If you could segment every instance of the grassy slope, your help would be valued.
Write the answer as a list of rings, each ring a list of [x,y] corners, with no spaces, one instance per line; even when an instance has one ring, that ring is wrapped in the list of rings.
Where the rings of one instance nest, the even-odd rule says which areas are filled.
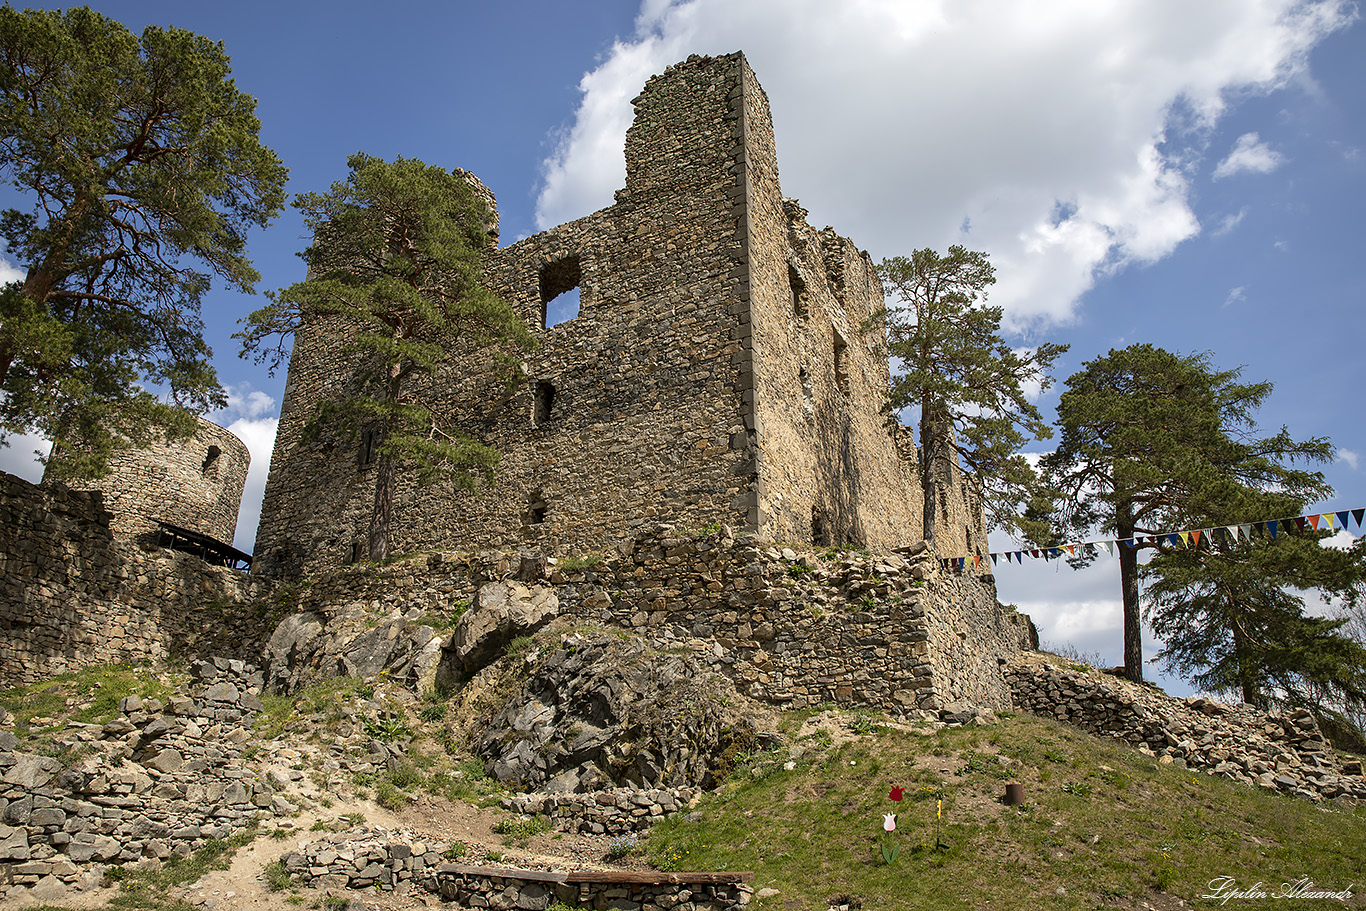
[[[1261,882],[1274,894],[1283,882],[1309,877],[1320,887],[1366,893],[1366,810],[1308,803],[1199,774],[1165,767],[1126,746],[1030,716],[1016,715],[990,727],[955,728],[921,736],[880,728],[836,748],[809,752],[791,769],[761,759],[706,799],[691,821],[678,817],[654,828],[648,850],[660,865],[679,869],[754,870],[756,888],[781,890],[751,907],[823,910],[840,894],[858,898],[865,909],[1030,908],[1171,908],[1219,903],[1200,900],[1216,877],[1233,877],[1241,890]],[[900,846],[900,856],[884,865],[877,841],[887,812],[897,812],[897,828],[888,841]],[[1001,800],[1007,780],[1023,783],[1026,804],[1007,808]],[[903,802],[888,799],[892,785],[905,787]],[[1344,905],[1366,908],[1366,895],[1358,894]]]
[[[1005,716],[998,725],[915,734],[875,724],[868,715],[831,713],[822,732],[802,738],[797,731],[805,716],[791,715],[784,722],[794,741],[787,750],[748,758],[717,792],[705,797],[696,812],[658,824],[644,844],[648,857],[664,869],[756,871],[756,889],[778,889],[781,894],[756,900],[753,908],[824,911],[834,896],[854,896],[866,908],[1119,908],[1219,906],[1200,899],[1216,877],[1232,877],[1242,890],[1263,882],[1269,892],[1307,876],[1321,888],[1361,893],[1347,902],[1232,899],[1225,907],[1366,907],[1366,809],[1314,804],[1165,766],[1121,744],[1026,715]],[[131,691],[164,698],[177,680],[138,670],[99,668],[0,695],[29,748],[73,762],[81,757],[51,748],[42,733],[62,731],[66,716],[101,722],[117,713],[118,699]],[[348,705],[361,709],[366,721],[372,688],[355,681],[334,681],[291,698],[272,697],[256,726],[262,741],[286,731],[304,740],[342,722]],[[432,768],[413,751],[412,782],[384,780],[396,788],[419,788],[454,799],[480,800],[476,768],[457,776],[446,767],[456,759],[441,752]],[[158,874],[130,874],[118,907],[160,907],[168,882],[196,878],[205,856]],[[405,724],[435,734],[450,722],[444,702],[413,705]],[[1006,781],[1021,782],[1027,801],[1021,809],[1000,802]],[[877,838],[901,849],[893,865],[883,864]],[[881,814],[897,812],[897,832],[884,836]],[[895,804],[887,795],[894,784],[905,788],[905,800]],[[853,739],[834,746],[828,729]]]

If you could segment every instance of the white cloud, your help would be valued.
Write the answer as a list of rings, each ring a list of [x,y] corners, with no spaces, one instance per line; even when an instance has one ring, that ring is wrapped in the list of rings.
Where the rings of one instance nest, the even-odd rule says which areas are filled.
[[[1244,207],[1238,212],[1224,217],[1216,228],[1211,232],[1213,236],[1222,236],[1231,232],[1246,216],[1249,210],[1248,207]]]
[[[607,206],[624,182],[623,136],[633,114],[629,102],[648,76],[693,53],[716,54],[743,49],[772,102],[785,195],[800,197],[817,226],[830,222],[878,258],[961,241],[991,253],[999,278],[992,301],[1006,307],[1011,327],[1066,321],[1097,275],[1162,258],[1201,229],[1190,207],[1187,174],[1232,95],[1278,90],[1304,71],[1308,52],[1322,37],[1352,21],[1355,9],[1343,0],[1215,0],[1202,4],[1038,0],[1034,2],[863,0],[845,5],[802,0],[645,0],[633,40],[619,42],[580,84],[584,96],[575,121],[546,163],[536,219],[545,228]]]
[[[4,258],[0,256],[0,286],[8,283],[23,280],[25,276],[24,272]]]
[[[1359,461],[1359,455],[1357,452],[1343,448],[1339,448],[1335,454],[1335,461],[1345,462],[1352,470],[1357,470]]]
[[[1218,164],[1213,173],[1213,179],[1219,179],[1243,172],[1256,173],[1269,173],[1277,168],[1282,162],[1282,157],[1261,141],[1257,133],[1251,132],[1239,137],[1232,151]]]
[[[1224,307],[1228,307],[1236,303],[1242,302],[1247,298],[1245,286],[1239,286],[1230,290],[1223,304]]]
[[[234,546],[248,553],[252,552],[274,441],[278,426],[278,408],[274,398],[259,390],[254,390],[248,382],[227,388],[228,406],[223,410],[210,414],[208,418],[234,434],[247,445],[251,459],[238,517]]]

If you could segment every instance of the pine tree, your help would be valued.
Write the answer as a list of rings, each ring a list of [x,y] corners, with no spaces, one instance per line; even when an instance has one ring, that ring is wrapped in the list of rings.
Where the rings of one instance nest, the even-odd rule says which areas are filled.
[[[120,24],[84,7],[64,11],[18,10],[0,7],[0,175],[33,205],[0,213],[0,231],[25,278],[0,289],[0,434],[36,432],[74,445],[50,469],[61,476],[100,474],[114,446],[146,442],[155,430],[193,433],[192,412],[226,404],[204,338],[199,305],[213,274],[248,294],[259,278],[245,254],[247,231],[267,224],[283,206],[286,171],[272,151],[260,144],[254,99],[235,88],[223,46],[180,29],[148,27],[138,38]]]
[[[1037,475],[1019,451],[1028,439],[1049,439],[1053,433],[1025,392],[1032,383],[1045,390],[1053,383],[1048,371],[1067,346],[1044,343],[1030,350],[1011,349],[999,334],[1004,309],[981,304],[996,277],[986,254],[954,245],[944,257],[929,248],[883,261],[878,270],[888,296],[894,299],[884,313],[889,350],[894,366],[886,409],[893,417],[908,408],[919,412],[920,477],[924,498],[922,538],[933,543],[936,514],[936,492],[958,466],[972,477],[982,493],[984,509],[992,526],[1019,530],[1022,508],[1036,492]]]
[[[517,353],[533,346],[533,336],[512,308],[483,285],[482,258],[487,245],[487,206],[460,175],[402,157],[391,163],[361,153],[348,159],[349,177],[323,194],[304,194],[295,201],[315,237],[303,256],[310,270],[307,279],[272,295],[273,303],[250,315],[241,334],[244,355],[253,353],[275,370],[287,357],[286,341],[306,317],[335,318],[347,325],[350,348],[368,365],[363,392],[350,400],[325,403],[313,418],[313,426],[342,426],[371,434],[378,466],[368,548],[370,560],[387,558],[396,474],[403,465],[415,469],[420,482],[446,476],[467,489],[491,477],[499,454],[448,424],[410,392],[413,377],[433,374],[454,350],[480,350],[511,378],[521,367]],[[280,339],[273,348],[265,344],[269,338]]]
[[[1230,487],[1260,490],[1274,486],[1287,496],[1307,501],[1331,492],[1320,473],[1293,468],[1297,461],[1326,461],[1333,451],[1327,440],[1294,441],[1285,429],[1270,437],[1258,436],[1253,413],[1271,392],[1271,383],[1239,384],[1240,370],[1216,371],[1205,354],[1177,355],[1146,344],[1137,344],[1085,363],[1082,370],[1068,379],[1058,407],[1059,446],[1042,461],[1046,477],[1057,493],[1056,534],[1083,535],[1099,529],[1118,538],[1124,621],[1124,669],[1130,680],[1142,681],[1142,622],[1139,589],[1138,552],[1159,545],[1145,538],[1175,528],[1199,527],[1201,518],[1227,508]],[[1080,563],[1094,558],[1083,554]]]
[[[1224,495],[1225,506],[1204,516],[1210,538],[1191,548],[1162,548],[1142,570],[1147,616],[1154,633],[1165,642],[1161,657],[1168,668],[1205,690],[1238,692],[1242,701],[1265,709],[1273,704],[1308,707],[1340,719],[1366,709],[1366,649],[1342,629],[1347,620],[1307,615],[1304,594],[1316,593],[1323,602],[1356,607],[1366,594],[1366,548],[1360,539],[1349,550],[1323,545],[1330,532],[1283,521],[1274,538],[1265,530],[1251,538],[1222,528],[1304,513],[1305,501],[1286,494],[1234,487]]]

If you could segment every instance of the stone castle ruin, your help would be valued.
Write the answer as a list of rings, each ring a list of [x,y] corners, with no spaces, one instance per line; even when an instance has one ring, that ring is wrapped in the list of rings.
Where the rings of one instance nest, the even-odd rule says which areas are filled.
[[[154,439],[144,447],[119,449],[110,456],[108,475],[82,483],[83,489],[98,491],[111,516],[109,528],[116,539],[155,545],[160,527],[170,525],[229,546],[234,539],[250,458],[246,444],[228,430],[199,417],[194,435],[185,440]]]
[[[888,425],[882,410],[889,378],[883,331],[864,326],[883,306],[882,289],[868,255],[829,228],[814,230],[799,204],[782,196],[768,99],[741,53],[711,58],[695,56],[648,80],[626,139],[627,182],[609,208],[486,254],[487,282],[522,315],[541,345],[526,361],[527,383],[510,395],[477,357],[456,357],[419,392],[430,406],[503,455],[493,488],[472,494],[441,483],[426,487],[401,481],[395,501],[391,547],[396,553],[526,546],[553,552],[593,552],[664,522],[683,528],[730,527],[771,541],[890,549],[919,539],[921,499],[910,431]],[[255,550],[255,571],[281,579],[338,568],[363,554],[377,471],[369,435],[304,433],[319,404],[357,389],[361,365],[346,350],[344,325],[313,318],[296,335]],[[937,540],[952,553],[971,553],[986,542],[980,507],[956,477],[943,483]],[[550,302],[577,288],[578,316],[547,326]]]
[[[486,281],[519,311],[541,343],[525,362],[526,383],[511,392],[477,353],[459,352],[417,390],[436,411],[503,455],[494,485],[474,493],[400,477],[390,534],[393,553],[427,559],[348,569],[361,556],[376,484],[371,431],[309,427],[320,404],[354,394],[366,376],[340,322],[312,316],[295,339],[250,576],[156,547],[166,523],[216,541],[231,541],[247,465],[246,449],[233,435],[204,421],[190,442],[127,454],[100,491],[79,493],[5,477],[0,492],[0,676],[24,680],[94,662],[221,655],[257,661],[283,612],[291,614],[285,664],[322,668],[409,667],[415,687],[428,685],[456,648],[414,618],[449,615],[458,601],[480,609],[484,586],[506,583],[505,563],[561,615],[650,635],[698,640],[747,696],[784,707],[836,703],[933,709],[959,699],[999,707],[1009,700],[1002,665],[1032,638],[1028,621],[999,607],[990,575],[944,573],[919,539],[922,500],[911,433],[882,414],[889,377],[884,333],[873,318],[884,304],[870,257],[831,229],[814,230],[799,204],[781,195],[768,101],[742,54],[688,59],[647,82],[626,140],[627,180],[612,207],[486,254]],[[937,541],[952,553],[969,553],[986,541],[980,503],[957,475],[940,481]],[[547,326],[551,302],[577,288],[578,315]],[[407,655],[356,652],[350,626]],[[377,628],[354,607],[397,612]]]

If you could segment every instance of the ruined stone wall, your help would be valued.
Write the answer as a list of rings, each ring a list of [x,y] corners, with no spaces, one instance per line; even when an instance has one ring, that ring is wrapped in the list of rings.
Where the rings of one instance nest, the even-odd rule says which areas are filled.
[[[503,454],[493,485],[470,493],[447,479],[423,488],[401,471],[391,526],[391,553],[528,545],[554,552],[584,552],[622,541],[659,522],[696,529],[723,524],[776,541],[856,544],[886,549],[919,540],[921,503],[913,453],[880,414],[889,379],[883,332],[865,325],[883,304],[880,286],[868,256],[831,229],[813,230],[799,205],[783,201],[767,97],[740,53],[715,58],[693,57],[651,78],[635,102],[636,116],[626,140],[627,183],[608,209],[488,253],[488,284],[517,309],[541,345],[525,358],[526,378],[510,390],[486,366],[488,359],[450,342],[453,357],[437,376],[416,382],[412,394],[451,424]],[[378,466],[365,460],[365,428],[306,428],[319,405],[364,390],[364,367],[346,348],[346,326],[314,320],[302,327],[293,353],[256,546],[255,572],[288,579],[327,571],[363,555]],[[965,552],[964,518],[973,512],[950,483],[940,531],[941,553]],[[546,329],[552,298],[571,287],[579,291],[578,317]]]
[[[197,557],[166,550],[145,551],[115,537],[99,492],[74,492],[58,485],[42,488],[0,472],[0,686],[31,682],[53,674],[107,662],[135,663],[209,654],[256,657],[273,624],[265,599],[249,608],[244,603],[265,596],[273,585],[226,568],[209,566]]]
[[[692,59],[651,80],[637,102],[637,116],[627,140],[628,183],[613,207],[491,253],[486,268],[490,285],[518,309],[538,337],[540,349],[526,358],[527,380],[509,393],[475,358],[459,357],[417,393],[472,436],[503,453],[494,487],[471,495],[444,481],[421,489],[405,476],[395,499],[393,552],[520,543],[590,550],[667,517],[683,524],[746,523],[751,503],[744,496],[752,481],[739,470],[749,443],[741,410],[744,393],[735,315],[743,294],[742,252],[734,209],[735,178],[727,170],[740,149],[729,95],[738,81],[739,57]],[[256,550],[258,571],[282,576],[326,570],[344,562],[365,534],[373,496],[375,466],[358,465],[356,435],[306,439],[302,430],[319,402],[357,387],[355,366],[338,343],[344,332],[314,323],[301,332],[294,352]],[[546,330],[543,322],[548,297],[575,284],[581,296],[578,317]]]
[[[706,661],[732,679],[743,695],[787,709],[826,703],[894,709],[936,709],[961,701],[998,709],[1010,704],[1002,666],[1030,644],[1029,618],[999,607],[990,577],[947,572],[920,546],[901,553],[815,552],[771,545],[721,532],[700,534],[661,525],[606,553],[550,563],[547,580],[559,601],[559,614],[646,634],[653,640],[684,636],[711,642]],[[394,679],[422,680],[430,668],[428,623],[472,603],[481,584],[518,575],[531,552],[486,551],[474,554],[435,554],[382,567],[356,567],[335,572],[302,589],[297,603],[300,629],[279,637],[266,661],[271,685],[291,689],[349,666],[374,666],[371,654],[392,661]],[[370,614],[334,606],[369,604]]]
[[[244,443],[230,432],[204,418],[196,418],[198,426],[193,436],[186,440],[154,439],[144,447],[116,450],[109,459],[109,474],[96,480],[80,482],[81,488],[100,491],[113,519],[109,525],[116,538],[154,544],[158,522],[165,522],[202,534],[227,544],[232,544],[251,455]]]

